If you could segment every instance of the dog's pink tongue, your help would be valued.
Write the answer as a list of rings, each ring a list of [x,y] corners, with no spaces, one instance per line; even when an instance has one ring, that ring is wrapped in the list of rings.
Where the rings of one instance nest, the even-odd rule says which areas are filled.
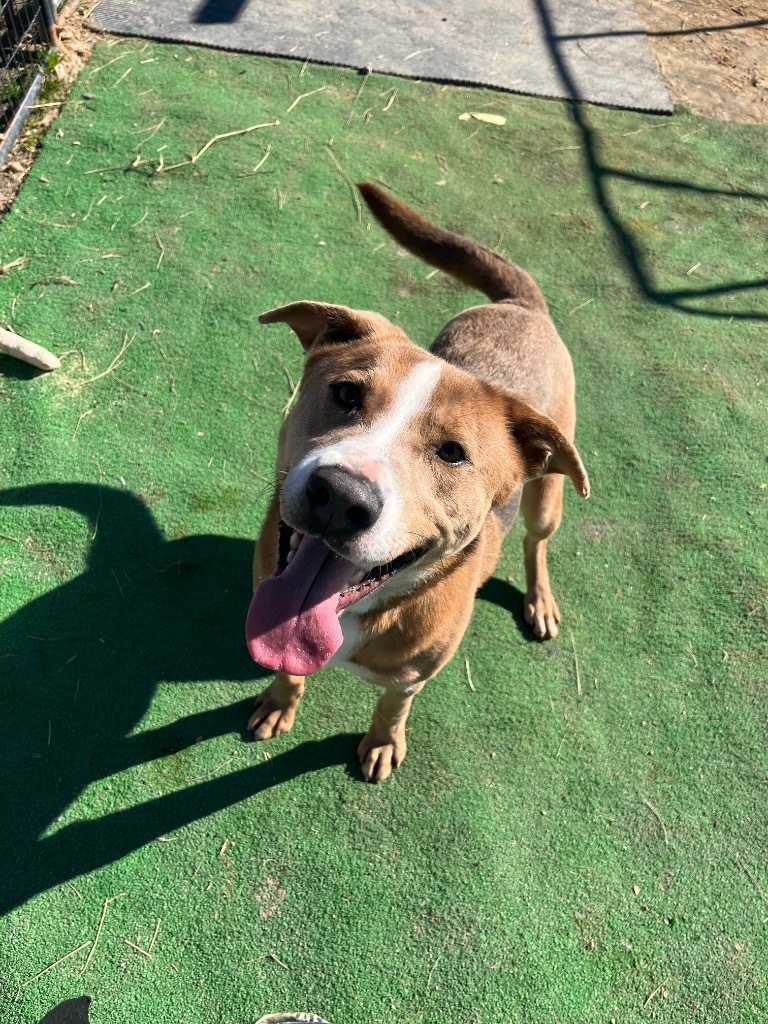
[[[304,537],[290,564],[279,576],[263,581],[253,595],[246,622],[246,636],[249,652],[255,661],[267,668],[301,676],[316,672],[325,665],[341,645],[343,637],[336,610],[341,592],[348,587],[358,567],[332,552],[318,538]]]

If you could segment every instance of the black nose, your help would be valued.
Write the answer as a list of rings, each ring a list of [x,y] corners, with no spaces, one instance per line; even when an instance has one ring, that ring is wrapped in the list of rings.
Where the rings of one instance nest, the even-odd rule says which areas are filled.
[[[308,520],[306,524],[310,532],[316,532],[332,541],[343,543],[372,526],[380,517],[384,502],[379,488],[368,479],[342,467],[332,466],[317,468],[309,478],[305,490],[305,509]]]

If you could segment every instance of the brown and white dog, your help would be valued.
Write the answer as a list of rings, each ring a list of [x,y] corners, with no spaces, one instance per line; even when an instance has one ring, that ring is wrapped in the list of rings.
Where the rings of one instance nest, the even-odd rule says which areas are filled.
[[[263,314],[261,323],[285,322],[293,329],[308,355],[298,397],[279,434],[276,489],[255,551],[253,596],[245,631],[253,660],[277,672],[272,684],[258,697],[249,726],[259,740],[290,730],[306,676],[327,665],[339,665],[385,689],[358,751],[365,779],[381,782],[406,754],[405,723],[414,696],[453,656],[469,623],[476,591],[494,571],[503,537],[520,508],[525,521],[526,619],[539,639],[555,637],[560,616],[547,578],[547,543],[561,521],[564,474],[584,498],[590,493],[587,475],[573,442],[575,422],[574,377],[570,357],[550,318],[544,298],[531,276],[490,249],[434,226],[376,185],[362,184],[359,188],[372,213],[396,240],[422,259],[488,295],[492,304],[467,309],[446,326],[428,353],[381,315],[318,302],[298,301]]]

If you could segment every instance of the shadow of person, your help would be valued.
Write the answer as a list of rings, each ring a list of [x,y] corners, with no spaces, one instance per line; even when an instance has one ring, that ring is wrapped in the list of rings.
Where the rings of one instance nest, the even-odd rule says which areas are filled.
[[[84,996],[78,998],[67,1000],[59,1004],[46,1014],[39,1024],[89,1024],[89,1009],[91,1001],[90,997]]]
[[[165,727],[130,735],[148,709],[156,686],[160,681],[255,680],[265,675],[249,658],[242,634],[251,591],[250,570],[253,541],[203,534],[167,542],[144,504],[129,492],[80,483],[48,483],[0,492],[0,522],[3,506],[50,506],[74,510],[86,519],[90,540],[86,567],[80,575],[28,603],[0,624],[0,908],[2,914],[45,889],[120,858],[150,840],[288,778],[331,764],[356,764],[353,738],[335,737],[321,744],[304,744],[269,761],[91,821],[55,824],[73,801],[91,782],[192,745],[200,735],[206,738],[243,730],[251,700],[192,715]]]
[[[246,5],[248,0],[204,0],[193,15],[192,22],[196,24],[230,24],[237,21]]]

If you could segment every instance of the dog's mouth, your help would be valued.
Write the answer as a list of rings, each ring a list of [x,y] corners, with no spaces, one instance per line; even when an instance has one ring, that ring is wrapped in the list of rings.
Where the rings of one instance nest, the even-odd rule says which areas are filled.
[[[367,571],[360,569],[353,575],[349,585],[340,592],[337,611],[340,611],[371,593],[383,583],[418,560],[426,553],[427,547],[423,546],[411,550],[386,563]],[[297,531],[281,520],[279,524],[279,531],[276,569],[273,578],[280,576],[292,561],[299,547],[305,539],[305,535]],[[317,538],[307,538],[311,541]]]
[[[426,547],[415,548],[384,564],[366,571],[332,550],[319,538],[302,534],[281,520],[279,527],[276,570],[271,579],[263,581],[255,592],[248,614],[245,636],[253,659],[265,667],[295,675],[308,675],[322,668],[339,648],[344,640],[337,614],[343,609],[367,596],[402,570],[418,561],[426,552]]]

